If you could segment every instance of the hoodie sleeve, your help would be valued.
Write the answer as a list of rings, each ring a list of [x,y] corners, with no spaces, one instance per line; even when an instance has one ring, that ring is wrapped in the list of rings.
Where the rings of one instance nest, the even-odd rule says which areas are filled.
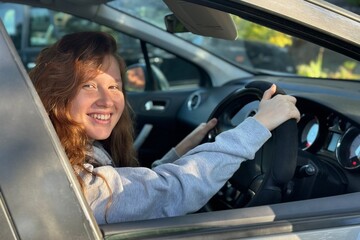
[[[176,151],[175,148],[172,148],[159,160],[154,161],[151,166],[153,168],[162,164],[167,163],[172,163],[178,159],[179,159],[179,156]]]
[[[106,166],[92,169],[94,173],[99,174],[104,178],[89,175],[83,177],[86,187],[85,196],[93,211],[98,224],[106,224],[105,217],[108,223],[148,219],[183,215],[197,211],[218,191],[240,166],[241,162],[254,158],[256,152],[271,136],[270,132],[262,125],[254,119],[250,117],[233,129],[223,132],[216,137],[215,142],[199,145],[172,163],[161,164],[151,169],[139,167],[135,168],[114,168],[110,166]]]

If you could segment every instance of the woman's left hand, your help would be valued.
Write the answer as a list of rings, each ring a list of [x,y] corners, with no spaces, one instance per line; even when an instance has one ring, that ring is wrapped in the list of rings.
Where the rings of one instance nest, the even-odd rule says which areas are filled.
[[[181,156],[190,150],[198,145],[204,138],[209,131],[216,126],[217,122],[217,118],[212,119],[206,123],[202,123],[188,135],[175,147],[175,149],[178,155]]]

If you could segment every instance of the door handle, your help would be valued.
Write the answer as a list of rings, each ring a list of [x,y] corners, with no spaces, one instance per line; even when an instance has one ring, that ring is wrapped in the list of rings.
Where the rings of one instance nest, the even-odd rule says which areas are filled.
[[[158,101],[160,100],[154,101],[150,100],[145,103],[145,110],[148,111],[164,111],[166,108],[167,102],[165,101]]]

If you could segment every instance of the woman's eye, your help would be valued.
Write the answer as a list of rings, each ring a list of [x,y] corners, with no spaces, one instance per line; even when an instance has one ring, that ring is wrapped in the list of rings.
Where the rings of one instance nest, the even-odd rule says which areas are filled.
[[[83,85],[83,88],[86,89],[93,89],[91,88],[95,89],[97,87],[95,85],[90,83],[87,83]]]
[[[114,90],[120,90],[121,92],[121,87],[118,85],[113,85],[109,87],[109,89]]]

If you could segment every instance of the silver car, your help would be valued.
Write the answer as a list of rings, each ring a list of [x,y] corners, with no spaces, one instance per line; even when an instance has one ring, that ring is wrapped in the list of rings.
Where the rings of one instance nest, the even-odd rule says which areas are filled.
[[[0,137],[0,239],[226,239],[360,239],[360,15],[359,1],[283,0],[198,0],[46,0],[0,1]],[[259,99],[253,89],[261,89],[275,82],[284,92],[297,97],[297,106],[301,113],[301,120],[274,130],[272,139],[258,152],[255,160],[241,166],[234,175],[200,211],[184,216],[102,225],[98,225],[80,189],[79,185],[57,136],[27,73],[35,64],[35,59],[40,50],[55,42],[65,34],[84,30],[107,31],[117,38],[120,53],[128,65],[127,89],[129,101],[136,115],[136,139],[135,144],[142,167],[150,167],[152,162],[158,159],[199,124],[214,116],[219,119],[219,125],[203,141],[212,141],[217,133],[233,127],[257,111]],[[131,75],[138,71],[143,73],[143,84],[139,86],[131,82]]]

